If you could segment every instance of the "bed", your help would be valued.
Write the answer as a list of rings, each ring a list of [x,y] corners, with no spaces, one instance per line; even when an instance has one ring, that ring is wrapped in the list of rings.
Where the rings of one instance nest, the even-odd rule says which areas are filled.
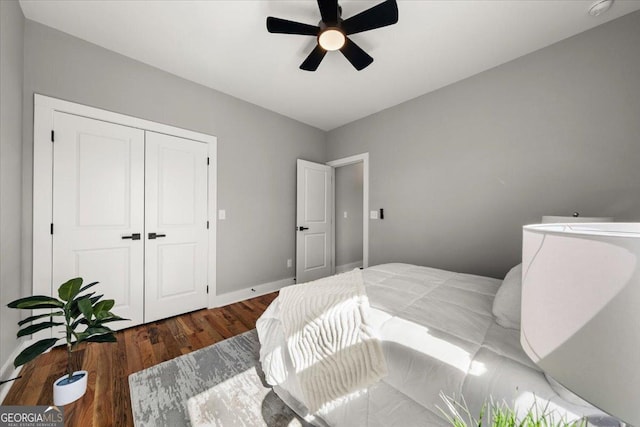
[[[379,334],[389,374],[367,389],[339,400],[312,415],[307,410],[289,357],[281,322],[280,301],[276,298],[256,324],[261,344],[260,357],[267,380],[281,399],[312,424],[319,426],[449,426],[442,409],[446,408],[442,394],[458,400],[462,397],[475,417],[490,396],[495,401],[504,400],[521,412],[525,412],[535,405],[539,410],[556,411],[569,421],[587,415],[591,424],[601,426],[618,425],[615,421],[564,390],[556,383],[552,384],[521,349],[518,319],[510,318],[508,305],[519,304],[517,288],[520,274],[516,267],[502,280],[407,264],[394,263],[369,267],[362,272],[370,306],[369,321]]]

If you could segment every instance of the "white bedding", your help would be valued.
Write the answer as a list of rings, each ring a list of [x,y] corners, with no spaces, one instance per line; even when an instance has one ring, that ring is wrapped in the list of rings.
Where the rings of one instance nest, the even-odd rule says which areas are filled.
[[[316,412],[326,403],[374,384],[387,374],[386,366],[380,342],[373,329],[369,326],[367,317],[369,306],[360,269],[296,286],[291,286],[281,289],[278,299],[282,308],[280,318],[287,342],[288,352],[304,397],[304,403],[312,412]]]
[[[324,407],[317,417],[309,415],[301,402],[301,393],[289,357],[280,319],[280,303],[277,298],[256,323],[261,345],[260,357],[267,381],[287,404],[317,425],[346,426],[448,426],[440,409],[446,407],[439,394],[458,397],[462,394],[472,413],[477,416],[483,403],[491,396],[496,401],[504,400],[524,413],[534,404],[541,408],[556,409],[569,420],[585,415],[601,413],[594,408],[575,405],[562,400],[553,390],[543,375],[521,349],[518,330],[504,328],[496,323],[492,313],[492,301],[502,281],[490,278],[398,263],[375,266],[364,270],[363,275],[371,307],[370,321],[379,331],[389,372],[384,379],[360,393],[348,396]]]

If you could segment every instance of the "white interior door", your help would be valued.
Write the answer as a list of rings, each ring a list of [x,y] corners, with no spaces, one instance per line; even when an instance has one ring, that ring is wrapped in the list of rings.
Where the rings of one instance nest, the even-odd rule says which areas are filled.
[[[132,321],[112,323],[113,328],[126,328],[143,322],[143,302],[144,282],[143,251],[144,191],[144,131],[133,128],[68,114],[56,112],[54,116],[55,141],[53,147],[53,252],[52,261],[53,295],[57,295],[57,286],[73,277],[83,277],[85,283],[96,281],[101,283],[93,290],[116,302],[113,312]]]
[[[148,322],[207,307],[207,255],[208,247],[207,224],[207,144],[177,137],[146,131],[146,166],[145,177],[146,183],[145,240],[145,321]]]
[[[332,237],[333,207],[333,189],[332,184],[333,168],[329,166],[298,159],[297,164],[297,217],[296,260],[296,283],[303,283],[333,274],[332,252],[333,248]]]

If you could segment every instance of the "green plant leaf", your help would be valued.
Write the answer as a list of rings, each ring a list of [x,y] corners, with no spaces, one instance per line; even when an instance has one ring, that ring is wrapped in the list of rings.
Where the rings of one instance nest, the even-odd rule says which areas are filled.
[[[17,333],[17,337],[21,337],[26,335],[30,335],[41,330],[49,328],[56,326],[65,325],[61,322],[52,322],[44,322],[31,325],[19,330]]]
[[[74,330],[81,324],[83,324],[88,325],[89,323],[84,317],[75,321],[70,325],[72,329],[73,330]]]
[[[68,301],[73,300],[77,296],[79,292],[83,282],[83,278],[73,278],[66,282],[61,285],[58,290],[58,294],[61,300]]]
[[[109,312],[107,311],[102,311],[95,313],[96,322],[97,321],[101,321],[105,319],[109,318]]]
[[[109,312],[113,307],[115,305],[115,301],[112,299],[108,299],[99,302],[94,305],[93,310],[97,318],[99,313],[105,312]]]
[[[90,321],[93,314],[93,308],[90,299],[84,298],[78,300],[78,307],[81,312],[88,321]]]
[[[130,319],[120,317],[110,312],[101,312],[97,313],[94,313],[95,318],[91,321],[89,321],[83,317],[74,321],[70,326],[74,331],[80,324],[95,326],[99,326],[106,323],[117,321],[129,321]]]
[[[98,325],[103,325],[101,324],[109,323],[117,321],[130,321],[131,319],[126,318],[122,318],[118,316],[117,316],[113,318],[108,318],[98,322]]]
[[[15,358],[14,363],[14,368],[20,366],[34,359],[41,354],[45,352],[50,348],[54,346],[59,339],[57,338],[49,338],[47,339],[41,340],[30,346],[26,348]]]
[[[79,297],[73,300],[70,305],[69,312],[71,317],[74,318],[78,317],[81,313],[81,312],[78,306],[78,301],[82,300],[83,299],[90,299],[91,296],[95,294],[95,292],[91,292],[91,293],[86,294]]]
[[[23,298],[10,302],[7,306],[11,308],[26,309],[56,308],[62,308],[65,304],[57,299],[48,296],[40,295],[36,295]]]
[[[107,327],[93,326],[89,326],[86,330],[82,332],[77,334],[77,340],[76,344],[87,340],[91,337],[97,336],[105,334],[113,333],[114,331]]]
[[[93,306],[98,300],[104,296],[105,295],[98,295],[87,299],[90,301],[91,306]],[[72,318],[77,318],[80,314],[81,312],[78,306],[76,306],[75,311],[72,311],[72,315],[71,313]],[[86,299],[83,295],[82,299]],[[92,295],[93,293],[89,294],[87,295]],[[85,323],[89,325],[89,322]]]
[[[90,300],[92,305],[94,304],[104,296],[103,294],[93,297],[91,297]]]
[[[109,328],[105,326],[91,326],[84,331],[87,335],[87,336],[102,335],[100,334],[112,333],[113,331]]]
[[[96,318],[100,320],[115,319],[123,319],[109,311],[104,311],[99,313],[99,315],[100,316],[96,315]],[[124,319],[127,320],[129,319]]]
[[[93,282],[91,283],[86,285],[81,288],[80,287],[79,293],[84,291],[88,289],[93,286],[97,285],[100,282]]]
[[[85,341],[90,342],[96,342],[100,343],[109,342],[117,342],[117,340],[114,334],[112,333],[108,333],[110,334],[105,334],[92,336],[86,339]]]
[[[63,316],[64,312],[60,311],[58,312],[54,312],[41,314],[39,315],[31,316],[22,320],[18,322],[18,325],[21,326],[25,324],[41,318],[56,316]]]

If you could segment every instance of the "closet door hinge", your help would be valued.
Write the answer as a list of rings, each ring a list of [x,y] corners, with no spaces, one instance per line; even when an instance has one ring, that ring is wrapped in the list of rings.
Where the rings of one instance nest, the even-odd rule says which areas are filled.
[[[55,136],[54,138],[55,133],[54,130],[51,130],[51,142],[54,142]]]
[[[210,159],[211,158],[207,157],[207,165],[211,164],[210,163]]]
[[[209,221],[207,221],[206,224],[206,228],[209,229]]]
[[[50,225],[50,234],[53,235],[54,233],[54,225],[52,222]]]
[[[206,289],[206,293],[209,294],[209,287],[207,284]]]

